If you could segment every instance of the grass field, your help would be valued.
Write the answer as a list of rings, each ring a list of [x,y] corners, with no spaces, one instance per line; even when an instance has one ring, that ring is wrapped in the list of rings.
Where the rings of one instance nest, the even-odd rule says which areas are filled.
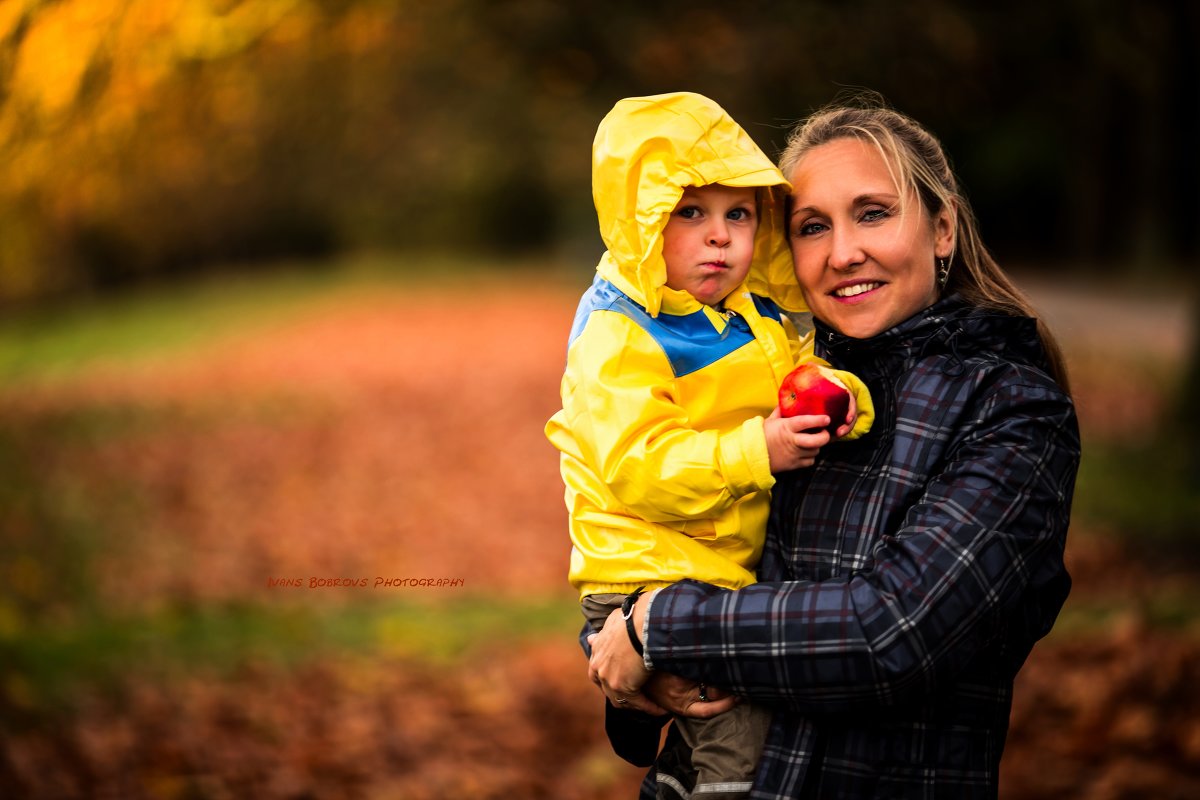
[[[311,272],[283,271],[94,300],[12,317],[0,325],[0,797],[123,797],[613,798],[633,796],[640,772],[611,756],[602,738],[599,701],[575,642],[579,618],[565,580],[567,553],[556,460],[540,429],[556,406],[565,337],[584,278],[536,263],[484,274],[441,262],[421,280],[378,259]],[[1077,323],[1058,294],[1085,435],[1085,456],[1068,556],[1076,585],[1059,624],[1021,674],[1005,768],[1005,798],[1191,796],[1200,790],[1200,601],[1191,528],[1198,500],[1168,464],[1128,429],[1141,408],[1170,408],[1180,351],[1169,344],[1145,356],[1114,349],[1103,328]],[[1129,374],[1140,380],[1137,400],[1130,399]]]

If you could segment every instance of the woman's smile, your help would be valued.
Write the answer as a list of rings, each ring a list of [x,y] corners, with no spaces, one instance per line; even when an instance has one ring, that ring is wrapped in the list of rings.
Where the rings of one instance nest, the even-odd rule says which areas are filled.
[[[836,298],[844,300],[868,300],[870,295],[886,285],[881,281],[870,281],[856,280],[854,281],[846,282],[834,289],[831,294]]]

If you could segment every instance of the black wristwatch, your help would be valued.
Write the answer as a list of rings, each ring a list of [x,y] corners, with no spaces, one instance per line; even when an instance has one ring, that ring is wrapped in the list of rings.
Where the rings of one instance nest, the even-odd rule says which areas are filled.
[[[623,602],[621,609],[621,613],[626,625],[627,633],[636,652],[639,656],[644,656],[644,647],[637,634],[632,617],[634,606],[639,596],[644,593],[645,587],[644,585],[627,596]]]

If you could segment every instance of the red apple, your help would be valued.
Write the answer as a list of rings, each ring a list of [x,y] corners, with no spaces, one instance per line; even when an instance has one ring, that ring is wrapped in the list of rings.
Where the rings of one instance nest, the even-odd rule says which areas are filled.
[[[817,364],[809,362],[799,366],[786,376],[779,389],[779,405],[781,416],[790,417],[805,415],[828,415],[831,421],[827,429],[834,436],[836,429],[844,424],[849,410],[850,395],[846,387],[834,378],[825,376]]]

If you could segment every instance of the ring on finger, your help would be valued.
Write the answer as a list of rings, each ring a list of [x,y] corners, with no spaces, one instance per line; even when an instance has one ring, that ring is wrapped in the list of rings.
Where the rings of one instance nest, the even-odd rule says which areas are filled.
[[[616,698],[616,703],[620,705],[624,705],[628,703],[628,699],[623,697],[620,697]]]
[[[702,682],[698,686],[699,692],[698,699],[702,702],[710,702],[706,692],[708,687]]]

